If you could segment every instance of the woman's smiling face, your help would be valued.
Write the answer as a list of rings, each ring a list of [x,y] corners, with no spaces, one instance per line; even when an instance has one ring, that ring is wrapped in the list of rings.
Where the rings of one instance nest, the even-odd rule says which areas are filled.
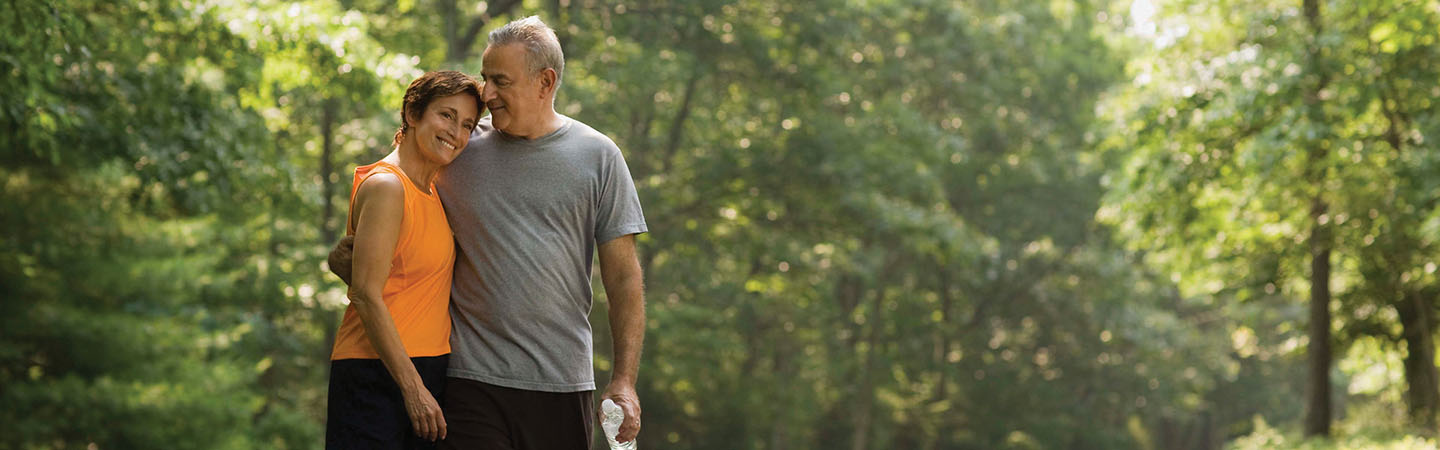
[[[412,118],[413,135],[419,151],[426,159],[441,165],[449,164],[463,151],[479,117],[479,113],[475,97],[467,92],[434,99],[419,117]]]

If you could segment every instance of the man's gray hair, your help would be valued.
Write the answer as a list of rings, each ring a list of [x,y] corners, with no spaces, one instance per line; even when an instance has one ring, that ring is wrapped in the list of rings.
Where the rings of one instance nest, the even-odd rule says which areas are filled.
[[[526,51],[527,67],[532,77],[547,68],[555,70],[557,77],[557,87],[563,73],[564,57],[556,33],[536,15],[515,20],[498,29],[491,31],[488,37],[488,45],[494,47],[512,44],[524,44]]]

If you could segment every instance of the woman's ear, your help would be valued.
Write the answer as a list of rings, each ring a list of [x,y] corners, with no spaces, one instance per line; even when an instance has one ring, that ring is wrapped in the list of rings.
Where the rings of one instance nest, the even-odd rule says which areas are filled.
[[[404,122],[402,125],[406,128],[413,127],[421,118],[421,112],[417,112],[412,108],[406,108],[406,111],[402,114]]]

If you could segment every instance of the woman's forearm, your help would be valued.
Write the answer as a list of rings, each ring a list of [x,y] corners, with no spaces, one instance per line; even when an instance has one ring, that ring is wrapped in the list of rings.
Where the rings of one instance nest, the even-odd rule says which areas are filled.
[[[422,387],[423,383],[407,354],[392,317],[378,292],[361,292],[349,296],[364,326],[367,337],[392,377],[403,392],[408,393]]]

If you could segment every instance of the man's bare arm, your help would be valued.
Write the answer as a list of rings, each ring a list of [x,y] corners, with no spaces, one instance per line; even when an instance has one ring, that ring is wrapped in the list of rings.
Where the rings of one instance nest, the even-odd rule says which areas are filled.
[[[613,350],[615,360],[610,383],[601,397],[611,399],[622,408],[625,418],[617,436],[617,441],[628,442],[636,437],[640,429],[641,407],[635,388],[646,323],[643,286],[643,277],[636,253],[634,235],[626,235],[601,244],[599,250],[602,279],[609,304],[609,320],[612,334]]]
[[[351,279],[354,241],[354,236],[348,235],[341,238],[337,243],[328,256],[327,263],[330,271],[336,275],[344,282],[348,285],[353,284]]]

